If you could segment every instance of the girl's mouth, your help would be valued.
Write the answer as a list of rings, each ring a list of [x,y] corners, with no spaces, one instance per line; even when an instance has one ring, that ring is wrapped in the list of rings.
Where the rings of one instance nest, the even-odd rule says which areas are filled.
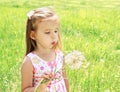
[[[55,45],[55,41],[50,44]]]

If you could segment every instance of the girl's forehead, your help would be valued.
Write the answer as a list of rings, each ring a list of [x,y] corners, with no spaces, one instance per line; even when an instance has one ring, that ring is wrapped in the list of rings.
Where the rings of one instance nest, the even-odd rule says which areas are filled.
[[[58,21],[59,19],[57,15],[53,15],[52,17],[49,17],[42,20],[43,21]]]
[[[56,17],[52,17],[45,19],[41,22],[38,24],[38,30],[44,30],[58,28],[59,26],[59,19]]]

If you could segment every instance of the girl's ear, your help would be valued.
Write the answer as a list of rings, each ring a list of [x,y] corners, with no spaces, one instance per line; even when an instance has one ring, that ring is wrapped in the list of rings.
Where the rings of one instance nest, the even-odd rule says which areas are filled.
[[[33,31],[31,31],[30,36],[31,39],[35,40],[35,32]]]

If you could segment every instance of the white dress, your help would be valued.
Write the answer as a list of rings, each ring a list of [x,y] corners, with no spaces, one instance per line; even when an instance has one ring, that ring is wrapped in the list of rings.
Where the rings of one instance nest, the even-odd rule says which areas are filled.
[[[33,53],[32,52],[27,55],[30,59],[32,63],[34,71],[33,72],[33,86],[37,86],[39,81],[40,81],[41,78],[40,77],[43,73],[48,72],[52,72],[54,74],[54,78],[50,84],[48,87],[47,85],[46,92],[67,92],[66,89],[66,88],[63,77],[62,78],[62,74],[63,58],[63,53],[60,51],[56,51],[56,59],[54,61],[50,61],[48,62],[44,60],[37,55]]]

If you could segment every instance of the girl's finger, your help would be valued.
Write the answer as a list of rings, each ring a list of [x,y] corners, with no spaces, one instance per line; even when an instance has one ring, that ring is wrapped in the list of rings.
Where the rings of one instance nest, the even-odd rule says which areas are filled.
[[[50,78],[54,78],[53,77],[54,74],[50,72],[46,72],[45,74],[48,74]]]
[[[50,72],[46,72],[43,74],[51,76],[53,74]]]
[[[45,78],[50,79],[51,78],[49,74],[44,73],[41,77],[40,75],[40,78]]]

